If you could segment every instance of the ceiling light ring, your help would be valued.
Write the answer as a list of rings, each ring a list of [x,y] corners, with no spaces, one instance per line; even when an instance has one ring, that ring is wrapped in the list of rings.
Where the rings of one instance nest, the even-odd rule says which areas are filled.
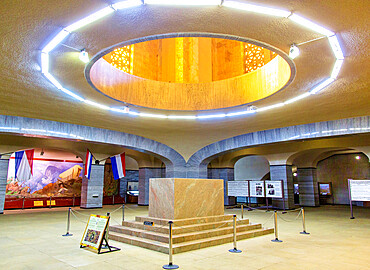
[[[67,94],[80,101],[84,101],[85,103],[96,104],[97,107],[106,108],[112,110],[113,108],[90,101],[80,97],[72,92],[66,89],[58,87],[52,81],[57,81],[49,71],[49,53],[56,47],[72,32],[90,23],[86,23],[79,27],[76,27],[76,24],[92,17],[93,14],[95,15],[102,13],[103,15],[95,17],[101,18],[117,10],[112,6],[107,6],[100,10],[64,28],[55,36],[51,40],[41,51],[41,71],[46,78],[55,86]],[[321,29],[317,30],[329,38],[331,37],[330,44],[337,59],[336,65],[338,70],[333,71],[331,77],[325,80],[324,82],[330,81],[330,83],[325,85],[325,87],[332,83],[336,78],[343,63],[344,57],[335,33],[325,28],[320,26],[311,21],[311,25],[317,26]],[[309,20],[294,13],[291,13],[287,16],[282,16],[292,20],[299,24],[307,26],[298,21],[300,18],[304,22],[310,22]],[[127,110],[121,110],[131,115],[146,116],[155,114],[139,113],[131,112]],[[268,108],[282,107],[278,104],[290,104],[287,101],[265,107]],[[117,3],[128,2],[140,2],[137,6],[145,4],[145,1],[129,0],[119,2]],[[234,1],[221,1],[220,6],[221,6],[228,2],[236,2]],[[314,90],[320,87],[324,83],[321,83],[312,90]],[[168,118],[168,116],[159,115],[159,118]],[[338,58],[338,54],[343,57]],[[196,115],[194,119],[199,119]],[[127,7],[129,8],[135,6],[135,5]],[[338,66],[338,61],[342,61],[340,63]],[[254,5],[245,3],[250,6]],[[260,107],[260,111],[264,110]],[[191,119],[189,118],[181,118],[184,119]],[[109,8],[111,11],[107,12]],[[333,72],[336,76],[333,76]],[[309,91],[310,94],[313,91]]]

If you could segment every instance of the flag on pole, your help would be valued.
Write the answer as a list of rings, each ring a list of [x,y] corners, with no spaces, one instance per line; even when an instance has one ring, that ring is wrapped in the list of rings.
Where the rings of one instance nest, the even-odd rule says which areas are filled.
[[[121,153],[123,154],[116,155],[112,157],[110,157],[112,166],[113,175],[115,180],[125,177],[126,172],[125,171],[125,153]]]
[[[87,149],[86,157],[85,162],[84,170],[84,174],[87,179],[90,179],[90,177],[92,162],[93,156],[91,152]]]
[[[30,149],[32,150],[27,150],[15,152],[15,178],[22,182],[30,179],[33,173],[33,167],[34,149]]]

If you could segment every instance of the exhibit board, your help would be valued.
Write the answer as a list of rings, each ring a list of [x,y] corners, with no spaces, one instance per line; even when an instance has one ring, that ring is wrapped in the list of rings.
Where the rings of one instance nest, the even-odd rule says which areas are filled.
[[[370,201],[370,180],[355,180],[349,179],[350,199],[350,200],[355,201]]]
[[[106,228],[107,228],[109,217],[107,216],[103,216],[91,214],[90,216],[87,224],[80,244],[81,246],[85,246],[96,250],[100,250],[99,249],[102,243]]]
[[[264,186],[264,181],[249,181],[250,197],[265,197]]]
[[[283,198],[283,192],[282,181],[265,181],[265,183],[266,197],[273,198]]]
[[[243,197],[248,197],[249,195],[249,188],[248,181],[228,181],[227,190],[227,192],[228,196]]]

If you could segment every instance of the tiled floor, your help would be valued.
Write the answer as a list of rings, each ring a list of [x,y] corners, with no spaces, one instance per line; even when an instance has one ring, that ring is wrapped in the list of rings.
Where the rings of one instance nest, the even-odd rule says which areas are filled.
[[[332,269],[370,269],[370,209],[362,208],[355,208],[356,219],[349,220],[349,208],[345,206],[323,206],[318,208],[306,208],[306,220],[308,235],[298,234],[302,230],[301,219],[295,220],[297,212],[288,213],[279,217],[279,239],[284,241],[280,243],[270,242],[274,235],[270,235],[239,241],[237,247],[244,252],[237,254],[228,253],[228,249],[232,248],[232,243],[174,255],[174,263],[179,265],[181,269]],[[66,208],[57,208],[49,210],[21,210],[5,211],[5,215],[0,215],[0,269],[97,269],[101,270],[106,269],[162,269],[162,265],[168,264],[168,256],[161,253],[112,241],[111,245],[120,247],[121,251],[98,255],[88,250],[79,248],[79,244],[89,213],[102,214],[114,211],[119,205],[114,206],[106,206],[102,209],[84,210],[77,209],[81,214],[76,214],[78,219],[72,216],[71,232],[74,236],[68,237],[62,237],[66,229]],[[267,212],[246,211],[244,217],[250,219],[254,223],[265,223],[266,227],[273,226],[272,212]],[[148,207],[140,207],[133,205],[128,205],[125,210],[125,220],[131,220],[137,215],[147,215]],[[116,224],[121,220],[122,214],[121,209],[112,214],[112,224]],[[239,210],[231,210],[225,209],[226,214],[237,213],[240,219]]]

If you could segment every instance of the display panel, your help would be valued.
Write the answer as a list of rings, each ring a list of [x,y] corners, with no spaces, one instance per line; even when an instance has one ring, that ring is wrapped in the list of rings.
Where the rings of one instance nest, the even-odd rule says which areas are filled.
[[[264,181],[249,181],[250,195],[250,197],[265,197],[264,185]]]
[[[319,189],[320,195],[325,196],[331,196],[332,194],[332,192],[331,183],[319,183]]]
[[[299,193],[299,185],[298,184],[294,184],[294,194],[298,195]]]
[[[248,197],[249,195],[248,189],[249,189],[248,181],[228,181],[227,192],[228,196],[232,196],[239,197],[237,196],[244,197]]]
[[[139,183],[138,182],[130,181],[128,182],[127,183],[127,191],[138,191],[138,187]]]
[[[266,197],[273,198],[283,198],[283,194],[282,181],[265,181],[266,195]]]
[[[98,250],[102,242],[104,234],[105,231],[108,223],[109,217],[107,216],[102,216],[90,214],[89,220],[86,226],[82,239],[80,243],[81,246],[85,246]]]
[[[353,201],[370,201],[370,180],[354,180],[350,179],[349,182],[350,194],[351,198],[349,198]]]

